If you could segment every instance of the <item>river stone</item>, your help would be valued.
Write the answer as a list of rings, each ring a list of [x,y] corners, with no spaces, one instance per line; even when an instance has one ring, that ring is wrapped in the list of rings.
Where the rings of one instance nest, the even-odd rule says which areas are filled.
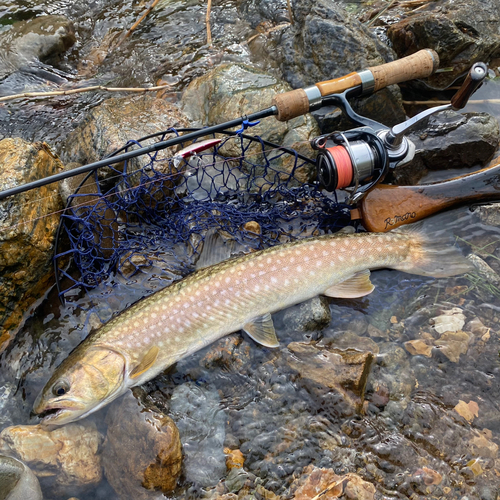
[[[0,434],[0,452],[10,454],[20,459],[28,465],[39,479],[44,490],[51,491],[54,496],[69,496],[77,494],[86,489],[96,485],[102,478],[102,469],[99,451],[102,441],[102,435],[97,431],[95,424],[86,422],[81,424],[69,424],[51,431],[44,430],[40,425],[29,426],[23,425],[5,428]]]
[[[172,127],[177,128],[188,127],[188,122],[185,116],[174,106],[165,101],[149,96],[131,96],[108,99],[98,106],[92,109],[85,119],[67,138],[62,156],[68,163],[73,162],[84,164],[95,162],[123,146],[130,140],[136,140],[148,135],[158,133]],[[128,172],[143,166],[149,161],[149,157],[145,155],[128,161]],[[172,151],[160,151],[156,157],[157,161],[172,156]],[[100,169],[99,173],[100,177],[104,177],[117,174],[107,169]],[[124,165],[113,165],[117,169],[122,169]],[[161,161],[156,164],[161,166]]]
[[[445,88],[454,82],[456,78],[467,72],[472,64],[479,61],[487,63],[493,58],[500,56],[500,39],[499,32],[500,24],[498,16],[498,3],[494,0],[487,0],[474,3],[473,9],[469,0],[447,0],[435,4],[434,7],[423,12],[417,12],[389,27],[387,34],[398,56],[403,57],[425,48],[435,49],[439,55],[441,68],[453,68],[453,70],[435,74],[429,78],[429,82],[433,87]]]
[[[103,464],[107,480],[121,499],[139,499],[164,498],[163,494],[171,491],[175,488],[181,469],[182,454],[178,430],[171,418],[153,407],[144,407],[130,391],[121,399],[113,404],[108,411],[106,419],[108,426],[107,436],[103,448]]]
[[[31,470],[23,463],[11,457],[0,455],[0,500],[42,500],[43,498],[38,480]]]
[[[47,15],[24,21],[20,21],[13,24],[10,30],[4,31],[0,36],[0,49],[2,53],[2,64],[0,68],[0,80],[10,74],[20,69],[29,70],[29,66],[35,66],[38,61],[50,64],[56,62],[61,54],[70,48],[76,41],[73,24],[66,17],[55,15]],[[46,71],[39,76],[46,76],[50,74]]]
[[[313,395],[323,398],[328,394],[334,399],[337,406],[337,411],[347,416],[360,411],[364,398],[364,393],[373,358],[373,353],[367,350],[326,348],[317,345],[294,342],[287,345],[289,353],[286,357],[287,364],[299,373],[299,382]]]
[[[171,415],[179,430],[184,456],[183,474],[188,482],[192,482],[201,487],[215,486],[226,473],[226,459],[224,451],[226,416],[220,405],[220,396],[216,390],[202,385],[198,385],[193,382],[187,382],[175,388],[170,401]]]
[[[299,305],[287,309],[283,317],[283,321],[287,328],[298,331],[313,331],[320,330],[330,324],[332,317],[329,306],[328,300],[324,297],[315,297]]]
[[[181,100],[183,110],[196,125],[201,126],[212,125],[240,117],[269,107],[275,94],[292,90],[289,85],[275,77],[255,68],[241,64],[224,64],[192,81],[185,91]],[[309,113],[286,122],[277,121],[274,117],[264,118],[259,124],[248,129],[246,133],[250,135],[257,135],[264,139],[283,146],[289,147],[307,156],[312,156],[313,152],[308,141],[320,134],[315,121]],[[289,172],[294,165],[294,157],[290,155],[282,155],[278,160],[272,161],[273,168]],[[312,181],[316,175],[316,169],[311,164],[294,174],[300,182]],[[227,145],[220,152],[227,156],[241,156],[241,148],[238,140]],[[245,153],[248,160],[252,161],[252,154],[258,155],[261,150],[260,144],[253,144]],[[257,155],[256,163],[261,159]]]
[[[283,33],[280,44],[283,55],[283,77],[294,88],[301,88],[348,74],[357,71],[388,62],[394,58],[390,49],[381,43],[373,33],[344,9],[342,3],[331,0],[303,0],[299,2],[293,2],[294,24]],[[399,89],[394,85],[354,104],[358,113],[388,125],[393,125],[404,120],[405,116]]]
[[[53,278],[52,260],[54,239],[59,220],[58,210],[63,207],[55,183],[13,196],[0,201],[0,352],[5,349],[8,343],[14,336],[25,314],[33,303],[45,293]],[[2,169],[0,176],[0,190],[8,189],[38,179],[55,174],[63,169],[63,165],[45,143],[29,143],[19,138],[10,138],[0,141],[0,162]]]
[[[394,177],[399,185],[414,185],[425,175],[430,171],[454,168],[469,168],[479,165],[483,165],[491,159],[498,146],[500,135],[498,121],[492,116],[487,113],[460,113],[450,110],[437,113],[429,118],[426,126],[409,134],[408,138],[414,143],[416,148],[415,157],[410,163],[396,167],[393,172]]]

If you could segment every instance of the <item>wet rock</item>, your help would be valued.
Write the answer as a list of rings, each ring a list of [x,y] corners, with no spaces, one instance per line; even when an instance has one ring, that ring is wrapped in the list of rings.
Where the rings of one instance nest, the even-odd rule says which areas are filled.
[[[24,21],[20,21],[13,24],[10,30],[4,31],[0,37],[0,51],[2,55],[2,63],[0,67],[0,80],[10,74],[20,69],[30,72],[36,72],[36,63],[41,62],[52,64],[58,60],[59,56],[71,47],[76,41],[73,25],[65,16],[47,15]],[[38,69],[40,78],[50,76],[49,72],[43,70],[41,65]]]
[[[192,121],[202,126],[211,125],[239,117],[269,107],[274,94],[290,90],[289,85],[272,76],[252,67],[239,64],[224,64],[192,81],[185,91],[182,98],[182,108]],[[320,134],[312,115],[308,114],[286,122],[280,122],[271,117],[263,120],[257,125],[250,128],[247,133],[258,136],[282,146],[290,147],[307,156],[312,156],[313,152],[307,141]],[[283,155],[273,162],[273,168],[290,172],[294,163],[294,158],[290,155]],[[302,167],[294,174],[301,183],[313,179],[317,173],[312,165]],[[226,155],[239,157],[241,153],[239,142],[229,143],[220,152]],[[252,144],[246,153],[247,155],[258,154],[261,149],[259,144]]]
[[[294,500],[307,500],[319,498],[326,499],[344,498],[348,499],[365,500],[373,500],[376,491],[374,485],[364,480],[358,474],[350,473],[341,476],[337,475],[332,469],[320,468],[310,465],[303,470],[303,475],[294,482],[290,488],[294,495]]]
[[[465,73],[474,62],[481,61],[487,63],[500,53],[499,23],[497,13],[498,5],[493,1],[480,2],[471,9],[470,3],[466,0],[447,0],[438,4],[432,9],[416,13],[390,26],[387,34],[398,56],[403,57],[424,48],[430,48],[436,50],[439,56],[441,68],[453,67],[453,71],[440,73],[432,76],[429,81],[432,86],[443,88],[447,87],[459,76]]]
[[[476,269],[478,274],[484,279],[488,282],[496,286],[500,285],[500,276],[481,258],[477,255],[473,254],[469,254],[467,257],[469,261],[473,264]]]
[[[298,331],[304,331],[302,332],[320,330],[330,324],[332,318],[328,301],[325,297],[316,297],[301,304],[288,309],[284,314],[283,321],[287,328]]]
[[[490,204],[482,205],[476,208],[475,211],[478,215],[481,222],[488,225],[496,226],[500,226],[500,203],[492,203]]]
[[[279,43],[283,56],[282,70],[284,78],[295,88],[307,87],[316,83],[345,75],[353,71],[359,71],[368,67],[382,64],[393,59],[389,49],[380,42],[370,31],[347,12],[342,4],[326,0],[307,0],[293,3],[294,24],[284,32]],[[355,105],[358,113],[389,125],[393,125],[404,120],[405,116],[398,87],[382,90]]]
[[[425,126],[412,132],[408,137],[416,146],[415,158],[408,164],[396,168],[393,173],[394,177],[398,184],[403,185],[417,184],[420,179],[430,171],[454,168],[470,168],[478,165],[484,165],[491,159],[498,145],[500,135],[498,121],[492,116],[486,113],[466,113],[462,114],[449,110],[432,115]]]
[[[57,212],[62,207],[56,184],[53,184],[8,198],[0,202],[0,352],[4,349],[15,334],[25,314],[33,303],[45,293],[53,278],[52,260],[54,239],[59,219]],[[18,138],[0,140],[0,162],[2,169],[0,176],[0,189],[5,190],[31,181],[58,173],[63,168],[62,164],[45,143],[30,143]]]
[[[38,480],[31,470],[24,464],[18,460],[4,455],[0,455],[0,498],[3,500],[42,500],[43,497]]]
[[[439,334],[442,334],[446,332],[457,332],[462,329],[465,323],[466,316],[463,313],[462,309],[456,307],[449,310],[443,311],[440,315],[433,318],[430,321],[433,330]]]
[[[220,407],[220,398],[216,390],[189,382],[176,387],[171,399],[171,415],[179,430],[184,456],[183,472],[187,481],[195,483],[200,486],[206,487],[215,485],[222,478],[226,471],[226,458],[224,454],[225,425],[226,419],[224,412]]]
[[[427,341],[420,339],[416,339],[414,340],[408,341],[404,343],[405,348],[410,354],[415,355],[423,355],[427,357],[432,357],[432,346],[429,341]]]
[[[145,407],[136,399],[132,393],[128,393],[125,397],[113,404],[110,408],[106,417],[108,428],[102,459],[106,477],[121,499],[131,498],[138,499],[160,498],[162,494],[170,492],[175,488],[181,469],[181,445],[177,428],[171,418],[153,407]]]
[[[158,133],[172,127],[179,128],[188,126],[188,122],[185,116],[174,106],[165,101],[148,96],[131,96],[127,97],[113,98],[108,99],[91,111],[77,129],[68,135],[65,145],[63,156],[67,161],[83,164],[94,162],[99,160],[115,150],[121,148],[130,140],[135,140],[148,135]],[[148,161],[148,157],[141,157],[129,161],[129,172],[142,166]],[[157,156],[158,160],[172,156],[172,152],[163,151]],[[117,169],[124,168],[119,165],[113,166]],[[112,175],[108,170],[107,175]]]
[[[308,391],[319,397],[323,397],[328,393],[339,406],[339,410],[351,415],[359,410],[363,402],[366,384],[374,354],[369,351],[359,351],[353,348],[346,349],[326,348],[315,345],[293,342],[287,346],[290,353],[287,357],[287,363],[299,373],[300,381]]]
[[[4,429],[0,434],[0,452],[11,454],[27,464],[39,479],[44,490],[50,491],[55,495],[73,495],[95,485],[101,481],[102,477],[101,458],[99,454],[99,449],[102,442],[102,436],[97,430],[94,424],[69,424],[51,431],[43,430],[40,425],[30,426],[15,426]]]

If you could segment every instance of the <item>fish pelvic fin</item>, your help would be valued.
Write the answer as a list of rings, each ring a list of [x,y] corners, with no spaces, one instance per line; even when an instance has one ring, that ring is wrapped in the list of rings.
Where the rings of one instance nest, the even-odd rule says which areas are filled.
[[[356,298],[365,296],[371,293],[375,288],[370,279],[370,270],[364,270],[357,273],[347,279],[328,288],[323,294],[329,297],[336,298]]]
[[[129,377],[133,379],[136,378],[145,372],[153,365],[157,358],[159,351],[159,346],[152,346],[139,363],[130,373]]]
[[[390,265],[391,268],[417,275],[437,277],[447,277],[467,273],[473,269],[471,262],[465,257],[462,251],[456,244],[456,239],[450,227],[439,223],[431,218],[426,220],[400,227],[391,232],[408,235],[410,245],[410,249],[405,260],[396,265]]]
[[[243,330],[256,342],[266,347],[275,348],[279,346],[279,342],[277,338],[272,318],[270,313],[267,313],[262,316],[256,318],[243,326]]]

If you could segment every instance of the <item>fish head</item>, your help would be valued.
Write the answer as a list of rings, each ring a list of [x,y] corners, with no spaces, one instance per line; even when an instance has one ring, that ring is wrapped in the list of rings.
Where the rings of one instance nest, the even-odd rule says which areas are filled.
[[[122,354],[112,349],[101,347],[97,347],[84,350],[82,354],[76,350],[57,368],[35,401],[33,412],[42,419],[42,425],[62,425],[82,418],[95,411],[119,396],[126,390],[125,381],[126,360]]]

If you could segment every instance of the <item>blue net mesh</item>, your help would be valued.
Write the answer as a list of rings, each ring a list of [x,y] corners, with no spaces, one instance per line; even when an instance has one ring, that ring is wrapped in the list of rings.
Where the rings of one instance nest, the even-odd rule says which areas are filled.
[[[316,184],[307,182],[315,176],[315,162],[291,150],[277,147],[257,137],[227,133],[215,147],[184,160],[171,151],[162,151],[132,159],[121,165],[111,165],[102,171],[89,173],[68,200],[67,208],[61,220],[55,264],[60,296],[68,298],[78,291],[87,292],[97,286],[112,289],[118,281],[129,280],[141,273],[146,273],[150,279],[162,279],[166,284],[187,274],[196,267],[208,236],[218,238],[218,247],[227,246],[228,256],[263,248],[300,238],[335,231],[350,223],[349,207],[338,202],[334,195],[323,193]],[[148,144],[152,140],[164,140],[179,131],[169,130],[162,135],[129,142],[122,150],[128,151]],[[74,264],[68,268],[67,263],[71,260]]]

